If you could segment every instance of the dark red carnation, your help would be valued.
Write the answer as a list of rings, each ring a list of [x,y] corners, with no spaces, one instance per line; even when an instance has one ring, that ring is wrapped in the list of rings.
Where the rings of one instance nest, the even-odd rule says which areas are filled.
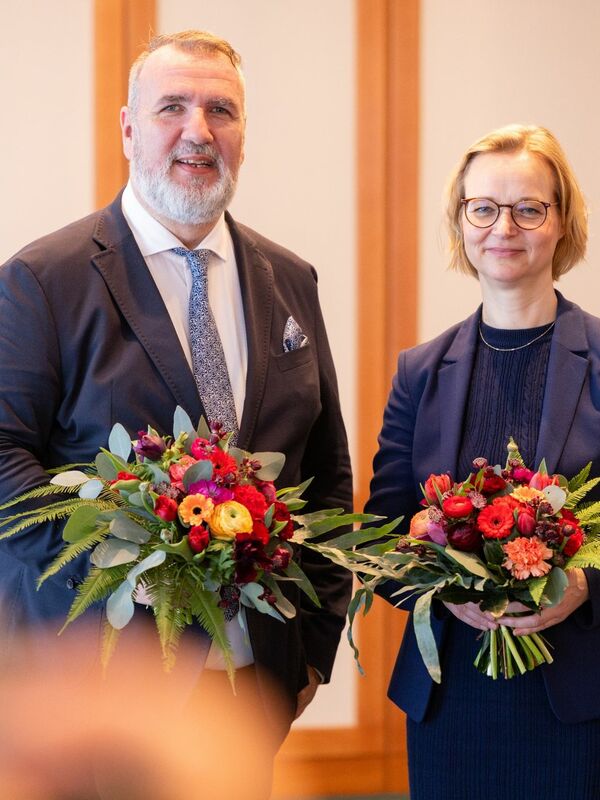
[[[253,528],[252,532],[252,536],[259,541],[264,545],[268,543],[270,538],[270,534],[268,529],[263,522],[258,520],[254,520]]]
[[[277,570],[285,570],[289,565],[291,558],[291,554],[287,547],[278,546],[275,549],[271,557],[271,568]]]
[[[156,499],[154,505],[154,513],[160,518],[167,522],[170,522],[176,519],[178,508],[177,502],[173,499],[164,495],[159,495]]]
[[[257,490],[253,485],[240,485],[233,488],[234,499],[246,507],[254,520],[262,521],[267,510],[267,502],[263,494]]]
[[[290,513],[285,503],[279,501],[275,501],[273,519],[277,522],[286,522],[286,524],[279,532],[278,536],[283,540],[288,540],[292,538],[294,532],[294,528]]]
[[[442,504],[442,508],[445,515],[451,518],[460,518],[467,517],[473,510],[473,504],[470,498],[466,496],[452,495],[452,496],[445,498]]]
[[[195,553],[199,553],[205,550],[209,543],[210,537],[208,530],[204,526],[200,525],[199,526],[195,526],[190,529],[188,535],[188,542],[190,547]]]
[[[234,546],[235,572],[235,582],[239,584],[245,584],[253,581],[257,578],[259,569],[269,568],[271,563],[270,559],[266,554],[262,543],[254,537],[252,533],[237,533]]]

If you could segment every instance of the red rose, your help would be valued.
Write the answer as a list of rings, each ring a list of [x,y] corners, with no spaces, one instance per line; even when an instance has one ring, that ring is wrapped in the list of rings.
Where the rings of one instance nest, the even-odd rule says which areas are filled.
[[[281,522],[285,521],[286,525],[279,531],[278,536],[283,540],[288,540],[293,537],[294,528],[290,513],[285,503],[281,501],[275,501],[273,519],[276,522]]]
[[[453,495],[443,500],[442,508],[445,515],[451,518],[459,518],[466,517],[473,511],[473,504],[470,498],[466,496]]]
[[[477,519],[477,525],[479,529],[483,534],[485,538],[505,538],[510,535],[514,524],[514,515],[511,503],[503,502],[505,498],[498,498],[481,511]]]
[[[177,517],[178,507],[177,503],[175,500],[164,495],[159,495],[156,499],[154,505],[154,513],[160,518],[167,522],[171,522]]]
[[[438,503],[438,495],[436,491],[436,488],[442,495],[450,490],[452,486],[452,480],[448,472],[440,475],[431,474],[424,484],[424,491],[426,499],[431,503]]]
[[[562,552],[565,556],[570,557],[574,555],[579,550],[583,543],[584,537],[583,531],[579,528],[567,538]]]
[[[518,512],[516,524],[517,525],[517,529],[522,536],[527,537],[533,536],[536,526],[536,519],[532,509],[526,509]]]
[[[485,495],[491,495],[503,490],[506,486],[506,481],[499,475],[498,475],[491,470],[489,474],[485,474],[481,491]]]
[[[210,537],[208,530],[204,526],[200,525],[199,526],[195,526],[190,529],[188,535],[188,542],[190,547],[195,553],[199,553],[205,550],[209,543]]]
[[[449,530],[447,535],[448,543],[457,550],[472,552],[478,550],[481,545],[481,536],[479,531],[471,523],[460,524]]]
[[[254,520],[262,521],[266,512],[268,507],[264,495],[253,486],[249,485],[240,485],[233,488],[234,499],[246,507]]]

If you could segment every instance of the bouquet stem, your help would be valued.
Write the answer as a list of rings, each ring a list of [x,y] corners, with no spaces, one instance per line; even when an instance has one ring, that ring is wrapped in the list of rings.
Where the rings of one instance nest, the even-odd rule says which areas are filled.
[[[475,667],[481,672],[496,680],[502,673],[505,679],[511,678],[517,673],[522,674],[545,663],[551,664],[553,660],[547,643],[541,635],[537,633],[523,635],[516,637],[508,626],[499,626],[498,630],[486,631],[483,635],[483,640],[474,662]]]

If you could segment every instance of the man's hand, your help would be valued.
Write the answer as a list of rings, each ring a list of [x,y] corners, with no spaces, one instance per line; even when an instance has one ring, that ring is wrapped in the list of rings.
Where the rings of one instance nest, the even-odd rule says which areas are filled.
[[[297,708],[295,718],[296,719],[301,715],[309,704],[313,699],[316,693],[317,689],[321,682],[321,678],[317,672],[312,666],[308,665],[307,669],[309,682],[297,695]]]

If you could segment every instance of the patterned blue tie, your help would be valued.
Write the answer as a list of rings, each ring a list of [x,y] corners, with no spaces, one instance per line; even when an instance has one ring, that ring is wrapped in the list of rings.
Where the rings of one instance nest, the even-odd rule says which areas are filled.
[[[189,303],[189,333],[193,372],[203,406],[210,422],[221,422],[225,431],[233,431],[232,444],[236,443],[238,432],[237,415],[230,381],[221,340],[209,303],[207,281],[207,266],[211,250],[189,250],[182,247],[173,248],[174,253],[185,257],[192,275],[192,284]]]

